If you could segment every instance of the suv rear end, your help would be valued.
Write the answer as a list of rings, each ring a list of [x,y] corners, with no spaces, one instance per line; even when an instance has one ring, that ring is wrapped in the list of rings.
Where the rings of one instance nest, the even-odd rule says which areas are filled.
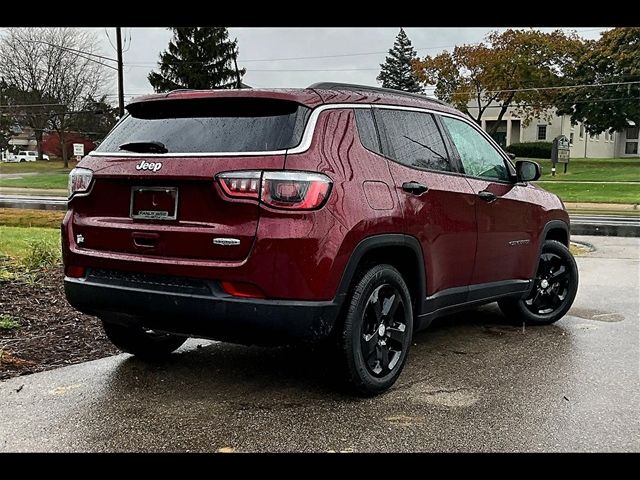
[[[259,344],[330,340],[340,373],[354,391],[367,395],[383,392],[396,381],[405,363],[414,332],[427,326],[433,318],[497,300],[508,318],[540,325],[555,322],[569,310],[577,292],[578,270],[569,250],[568,216],[559,198],[530,184],[540,176],[540,166],[527,160],[513,163],[493,139],[459,111],[419,95],[358,86],[323,84],[299,90],[181,91],[142,98],[127,106],[129,112],[98,147],[71,172],[69,208],[62,225],[66,296],[73,307],[102,319],[107,336],[122,350],[145,358],[170,354],[190,336]]]
[[[331,192],[332,178],[318,173],[285,170],[287,151],[299,144],[316,95],[296,96],[277,92],[262,96],[244,96],[190,92],[180,92],[141,100],[128,106],[129,114],[118,124],[97,150],[85,157],[70,177],[71,198],[62,228],[66,295],[75,308],[115,323],[144,322],[145,327],[244,342],[269,343],[287,338],[313,338],[328,333],[338,308],[332,295],[304,281],[294,281],[313,274],[305,269],[315,267],[309,259],[333,220],[322,207]],[[283,252],[299,257],[295,262]]]

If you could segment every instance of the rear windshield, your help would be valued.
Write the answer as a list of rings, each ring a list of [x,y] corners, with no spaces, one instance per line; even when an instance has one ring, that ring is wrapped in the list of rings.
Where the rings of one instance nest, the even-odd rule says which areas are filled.
[[[201,98],[182,100],[163,100],[135,103],[127,107],[128,115],[113,129],[96,150],[97,152],[126,153],[126,149],[119,148],[128,144],[161,143],[168,153],[258,152],[287,149],[297,146],[300,142],[310,109],[294,102],[270,99],[252,98],[220,98],[206,99]]]

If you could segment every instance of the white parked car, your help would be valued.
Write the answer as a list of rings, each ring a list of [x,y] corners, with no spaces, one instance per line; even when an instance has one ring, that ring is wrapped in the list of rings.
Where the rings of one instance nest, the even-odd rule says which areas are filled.
[[[36,161],[38,157],[37,151],[21,151],[16,155],[12,161],[17,162]],[[43,160],[49,160],[49,156],[45,154],[42,155]]]

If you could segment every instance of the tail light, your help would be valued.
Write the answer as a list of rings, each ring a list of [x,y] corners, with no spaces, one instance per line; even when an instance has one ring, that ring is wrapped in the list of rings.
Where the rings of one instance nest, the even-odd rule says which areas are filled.
[[[318,173],[294,171],[244,171],[240,172],[228,172],[217,175],[218,181],[226,195],[231,198],[245,199],[252,198],[272,208],[292,210],[311,210],[319,208],[325,203],[331,190],[332,182],[328,176]]]
[[[71,199],[74,195],[84,193],[88,191],[91,184],[93,173],[91,170],[83,168],[76,167],[70,171],[68,181],[68,198]]]

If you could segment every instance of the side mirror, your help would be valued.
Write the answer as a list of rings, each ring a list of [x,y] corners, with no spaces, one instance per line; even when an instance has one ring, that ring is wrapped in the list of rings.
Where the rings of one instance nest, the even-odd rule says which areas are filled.
[[[520,160],[516,162],[516,174],[518,182],[527,182],[534,181],[540,178],[541,174],[541,169],[540,165],[535,162],[526,160]]]
[[[515,160],[516,158],[516,154],[511,152],[506,152],[509,157],[511,160]]]

